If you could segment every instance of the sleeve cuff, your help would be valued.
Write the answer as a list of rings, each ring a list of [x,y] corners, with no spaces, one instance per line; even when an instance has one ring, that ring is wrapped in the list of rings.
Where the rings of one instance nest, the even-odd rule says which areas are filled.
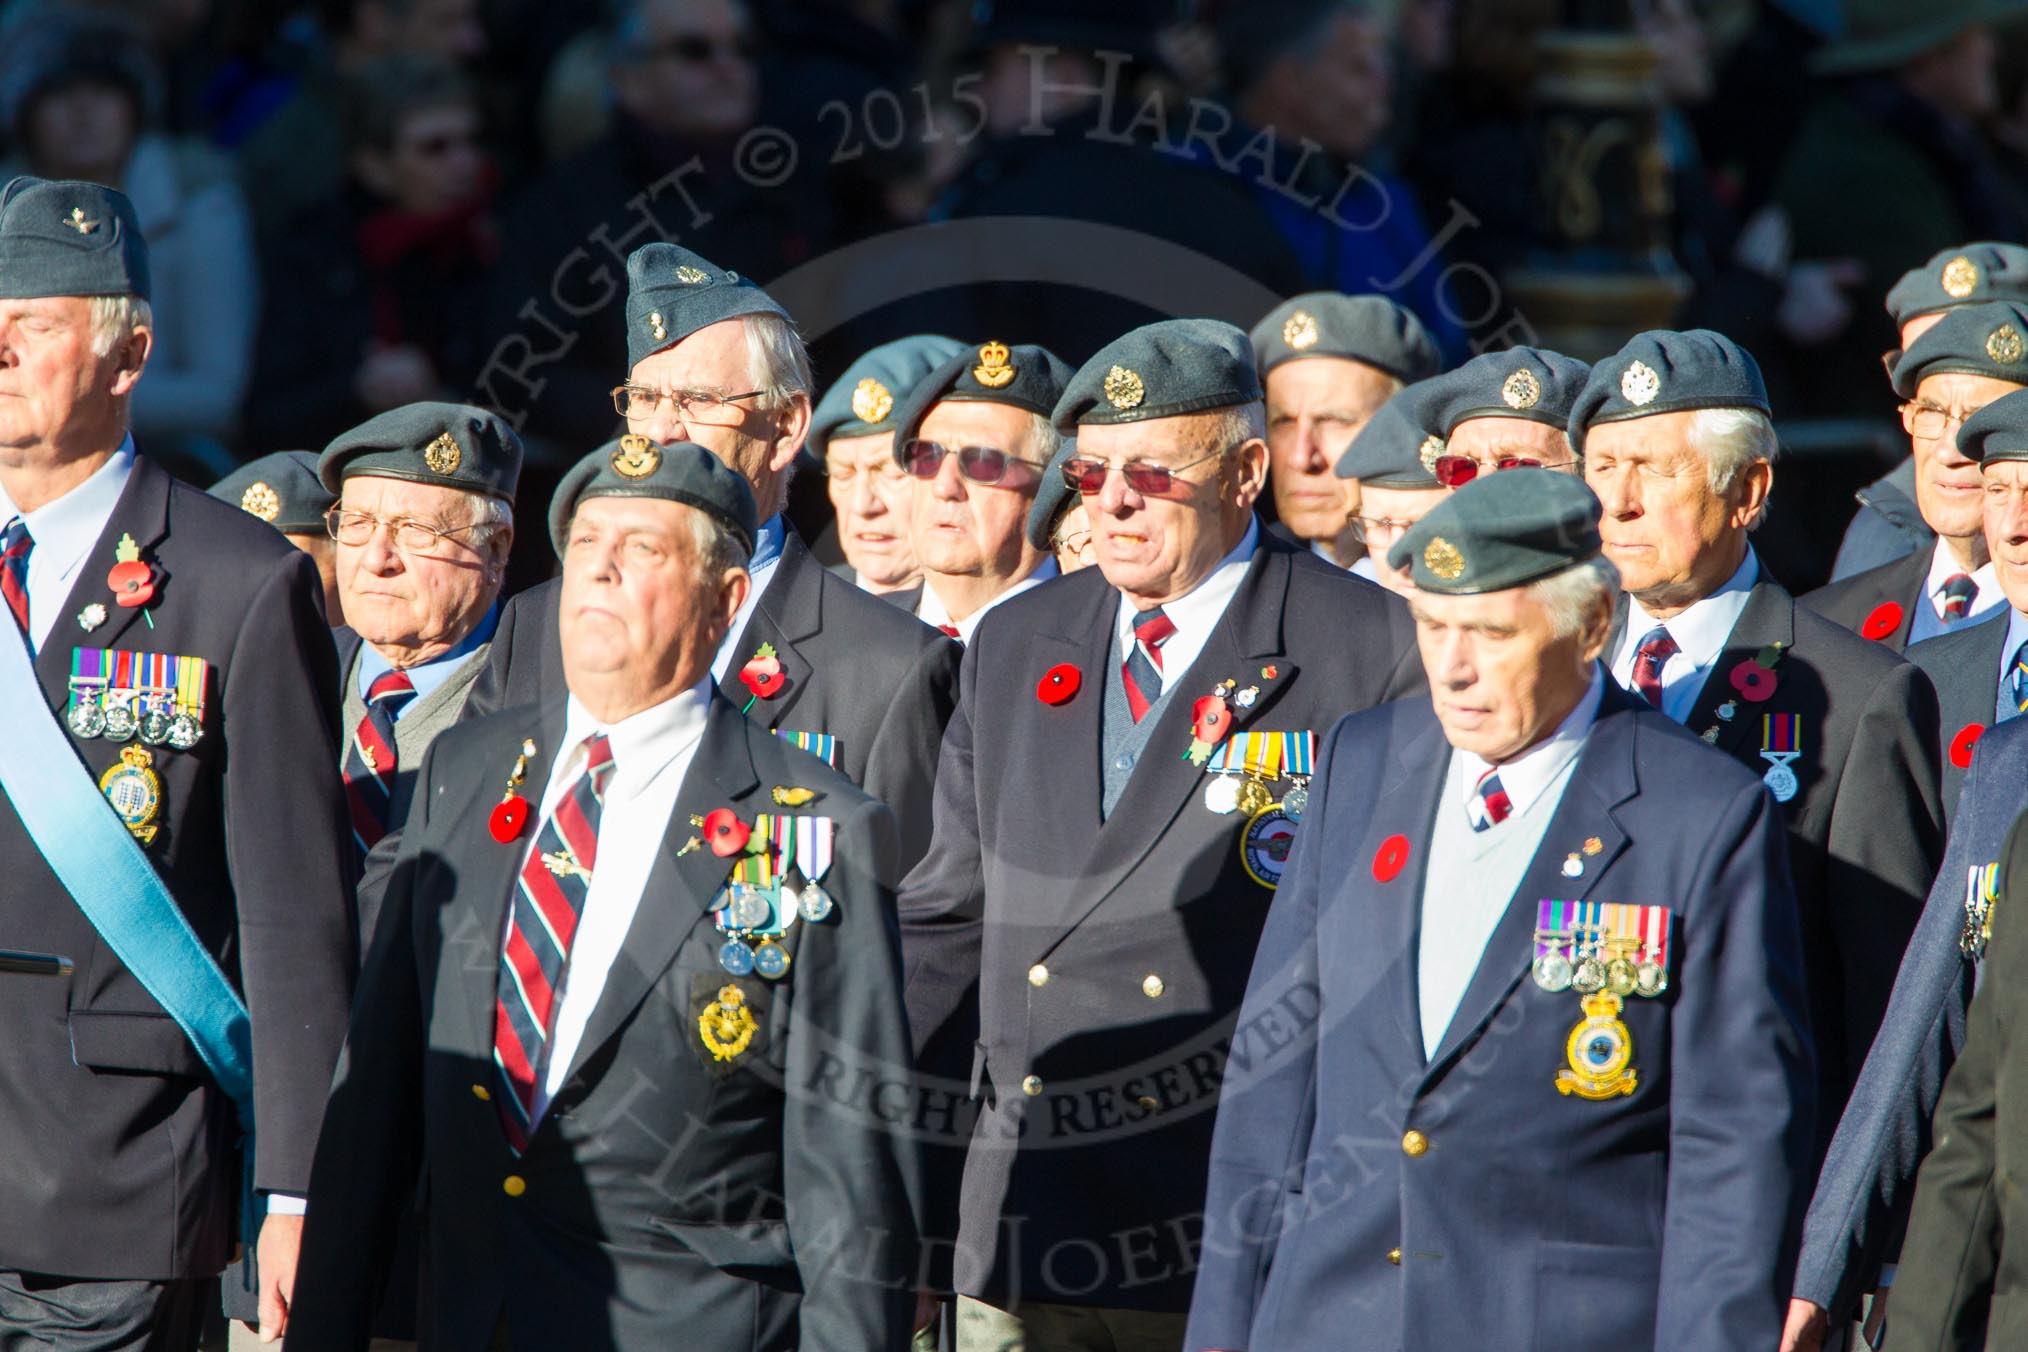
[[[266,1215],[280,1215],[301,1216],[307,1213],[307,1198],[296,1194],[274,1192],[270,1192],[265,1195]]]

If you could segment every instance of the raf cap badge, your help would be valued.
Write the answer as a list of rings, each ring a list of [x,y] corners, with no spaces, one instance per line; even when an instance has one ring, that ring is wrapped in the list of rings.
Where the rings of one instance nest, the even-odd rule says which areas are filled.
[[[462,460],[461,448],[449,432],[443,432],[425,448],[423,455],[428,468],[435,473],[448,475],[456,472]]]
[[[1940,284],[1945,293],[1954,299],[1962,299],[1968,296],[1976,289],[1979,279],[1979,271],[1976,264],[1966,256],[1960,255],[1951,259],[1943,268],[1940,275]]]
[[[278,493],[265,482],[256,482],[245,490],[239,504],[243,510],[266,522],[273,522],[279,514],[282,505]]]
[[[1501,392],[1502,401],[1510,408],[1519,411],[1531,409],[1538,403],[1541,393],[1541,386],[1533,372],[1524,367],[1514,371],[1503,384]]]
[[[1009,364],[1010,350],[1006,345],[996,342],[990,342],[978,348],[978,364],[972,369],[972,376],[979,384],[988,388],[1002,388],[1013,380],[1017,373],[1016,368]]]
[[[1293,349],[1302,350],[1314,345],[1319,340],[1320,332],[1315,318],[1306,311],[1298,310],[1289,316],[1282,329],[1282,340]]]
[[[73,207],[64,223],[81,235],[87,235],[95,232],[99,226],[99,222],[87,219],[82,207]]]
[[[708,282],[709,278],[707,273],[693,266],[686,265],[678,267],[675,271],[675,278],[684,285],[699,285]]]
[[[629,479],[645,478],[659,467],[661,456],[659,448],[647,437],[637,434],[628,434],[620,438],[619,446],[610,457],[611,468],[618,474]]]
[[[1444,453],[1446,443],[1443,438],[1432,434],[1425,438],[1418,450],[1418,459],[1426,473],[1435,474],[1438,458]]]
[[[651,313],[645,318],[653,338],[657,341],[662,341],[666,339],[667,333],[663,317],[659,310]]]
[[[2011,324],[2003,324],[1990,333],[1985,342],[1986,353],[1996,363],[2010,365],[2020,360],[2025,349],[2021,332]]]
[[[1456,547],[1441,536],[1432,537],[1424,552],[1424,563],[1431,573],[1443,580],[1454,581],[1463,575],[1466,563],[1463,555]]]
[[[1635,360],[1624,370],[1620,383],[1620,393],[1627,402],[1637,407],[1644,406],[1654,400],[1659,394],[1661,385],[1660,378],[1654,370],[1641,361]]]
[[[1114,364],[1110,369],[1103,382],[1102,390],[1115,409],[1128,410],[1139,406],[1145,398],[1145,387],[1140,375],[1128,369]]]
[[[886,386],[876,379],[868,377],[858,382],[853,391],[851,406],[854,416],[864,423],[876,424],[884,420],[892,410],[894,401],[891,393]]]

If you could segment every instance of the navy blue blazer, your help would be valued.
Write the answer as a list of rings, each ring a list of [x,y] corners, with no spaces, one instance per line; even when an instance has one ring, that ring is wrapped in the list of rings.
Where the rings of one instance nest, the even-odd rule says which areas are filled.
[[[1807,1214],[1794,1294],[1847,1317],[1893,1254],[1907,1212],[1918,1166],[1932,1146],[1932,1118],[1946,1073],[1963,1045],[1973,970],[1960,951],[1968,869],[2000,860],[2008,829],[2028,804],[2028,718],[1993,727],[1977,742],[1948,841],[1945,858],[1894,985],[1886,1016],[1836,1131]]]
[[[1540,848],[1491,938],[1435,1058],[1425,1061],[1416,994],[1420,891],[1450,750],[1427,701],[1405,701],[1343,719],[1331,733],[1284,881],[1273,902],[1231,1049],[1212,1150],[1203,1254],[1186,1342],[1187,1348],[1335,1352],[1349,1345],[1414,1352],[1483,1345],[1490,1329],[1500,1346],[1650,1348],[1703,1352],[1775,1347],[1781,1332],[1811,1141],[1815,1078],[1782,814],[1752,773],[1611,686]],[[1539,898],[1664,905],[1672,912],[1670,983],[1662,997],[1625,1002],[1638,1082],[1630,1096],[1595,1102],[1558,1093],[1555,1076],[1583,1010],[1575,993],[1550,994],[1529,978]]]

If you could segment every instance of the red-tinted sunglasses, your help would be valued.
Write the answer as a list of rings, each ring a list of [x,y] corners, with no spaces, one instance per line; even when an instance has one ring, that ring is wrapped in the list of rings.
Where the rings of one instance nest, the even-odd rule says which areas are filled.
[[[996,485],[1002,482],[1010,464],[1022,464],[1038,470],[1045,468],[1042,464],[1022,459],[995,448],[972,446],[950,448],[936,442],[912,438],[902,446],[901,457],[903,465],[914,477],[926,480],[935,479],[946,456],[956,454],[960,474],[972,482],[984,485]]]
[[[1470,457],[1461,455],[1442,455],[1435,459],[1434,474],[1440,484],[1448,488],[1456,488],[1472,481],[1481,472],[1480,465]],[[1523,457],[1503,457],[1496,462],[1496,470],[1544,467],[1540,461]]]
[[[1210,453],[1186,464],[1174,467],[1133,462],[1116,466],[1104,461],[1080,457],[1068,459],[1060,466],[1067,487],[1085,496],[1094,496],[1102,491],[1108,474],[1116,467],[1120,470],[1129,488],[1144,496],[1164,495],[1173,487],[1175,475],[1181,471],[1228,453],[1228,448]]]

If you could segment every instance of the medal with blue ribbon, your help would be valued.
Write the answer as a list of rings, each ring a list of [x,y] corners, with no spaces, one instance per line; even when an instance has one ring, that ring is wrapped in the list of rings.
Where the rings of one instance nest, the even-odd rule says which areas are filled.
[[[1539,901],[1532,971],[1537,986],[1554,994],[1573,988],[1581,995],[1584,1014],[1566,1038],[1567,1069],[1558,1071],[1555,1082],[1559,1093],[1597,1101],[1632,1094],[1638,1084],[1630,1029],[1619,1016],[1628,997],[1656,998],[1668,988],[1669,909],[1656,906],[1546,899]]]
[[[1770,765],[1762,779],[1777,801],[1786,803],[1796,796],[1800,786],[1791,765],[1800,755],[1800,720],[1796,714],[1768,714],[1763,716],[1763,747],[1759,753]]]
[[[1969,866],[1964,907],[1964,922],[1960,938],[1961,954],[1967,962],[1977,962],[1983,959],[1991,935],[1992,912],[1999,890],[1999,863]]]

